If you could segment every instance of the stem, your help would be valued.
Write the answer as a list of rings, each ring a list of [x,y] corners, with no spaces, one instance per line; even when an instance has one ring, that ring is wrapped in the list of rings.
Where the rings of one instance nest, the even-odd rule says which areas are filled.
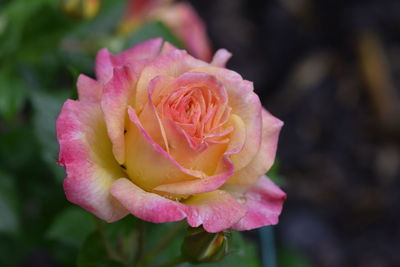
[[[105,230],[103,226],[101,221],[99,219],[95,218],[95,222],[97,230],[98,230],[104,245],[106,249],[107,253],[110,258],[111,259],[119,262],[125,264],[125,262],[123,258],[113,249],[106,236]]]
[[[151,251],[144,257],[140,260],[139,261],[137,266],[147,266],[147,263],[151,260],[155,258],[161,251],[167,247],[179,232],[184,226],[185,225],[181,223],[177,223],[171,231],[156,245],[155,249]]]
[[[179,264],[186,262],[186,260],[181,256],[178,257],[164,263],[154,266],[155,267],[174,267],[178,265]]]

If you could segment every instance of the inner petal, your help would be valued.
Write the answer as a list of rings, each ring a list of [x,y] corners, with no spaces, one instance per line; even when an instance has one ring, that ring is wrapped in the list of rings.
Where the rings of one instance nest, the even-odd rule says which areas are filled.
[[[170,119],[180,127],[190,146],[196,150],[202,150],[212,143],[224,143],[228,141],[226,137],[233,129],[225,127],[231,110],[227,104],[227,97],[225,89],[213,76],[202,73],[186,73],[178,78],[175,82],[169,96],[163,98],[157,105],[157,110],[162,118],[165,117]]]

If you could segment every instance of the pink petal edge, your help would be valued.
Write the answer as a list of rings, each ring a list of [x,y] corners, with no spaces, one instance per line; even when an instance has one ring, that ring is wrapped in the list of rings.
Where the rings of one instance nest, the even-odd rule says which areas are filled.
[[[187,218],[188,225],[195,227],[202,225],[207,232],[215,233],[228,229],[245,215],[246,211],[245,207],[240,204],[227,192],[219,190],[213,192],[197,195],[192,197],[184,203],[173,201],[162,197],[156,194],[143,191],[143,190],[135,185],[129,180],[125,178],[120,178],[112,185],[111,194],[122,203],[123,206],[132,214],[140,219],[155,223],[175,222]]]
[[[66,168],[67,176],[64,182],[64,189],[68,200],[95,214],[98,217],[109,222],[115,221],[125,216],[127,212],[110,194],[109,190],[115,179],[123,175],[118,165],[110,154],[103,155],[98,148],[92,147],[91,143],[99,141],[103,147],[109,146],[111,152],[111,145],[108,140],[104,122],[102,118],[102,113],[97,103],[82,102],[67,100],[64,105],[56,123],[57,133],[57,138],[60,145],[59,164]]]
[[[282,210],[283,204],[286,198],[286,194],[266,176],[262,176],[244,195],[245,206],[247,207],[247,213],[240,221],[233,225],[232,229],[240,231],[249,230],[264,226],[277,224],[279,216]]]
[[[100,102],[103,92],[103,87],[100,83],[93,79],[81,73],[78,77],[77,81],[78,97],[80,101],[86,101],[98,103]]]

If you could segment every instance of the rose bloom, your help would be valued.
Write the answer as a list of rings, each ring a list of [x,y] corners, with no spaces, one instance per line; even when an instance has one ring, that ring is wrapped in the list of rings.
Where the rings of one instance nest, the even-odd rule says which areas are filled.
[[[190,54],[197,58],[207,61],[211,60],[212,53],[211,45],[208,38],[205,25],[194,9],[189,3],[185,2],[171,3],[174,1],[168,0],[129,0],[125,15],[120,26],[120,32],[126,34],[130,33],[136,29],[141,25],[149,21],[156,20],[163,22],[172,32],[176,36],[178,40],[182,42]]]
[[[217,51],[210,63],[198,60],[161,39],[151,39],[116,55],[110,54],[106,48],[98,52],[95,65],[96,80],[80,74],[77,83],[79,101],[67,100],[57,120],[57,136],[60,146],[59,163],[66,168],[67,176],[64,182],[64,189],[68,200],[91,212],[101,219],[111,222],[120,219],[130,213],[143,220],[158,223],[179,221],[186,218],[189,225],[195,227],[202,225],[207,232],[218,232],[226,229],[247,230],[277,223],[286,195],[264,175],[270,168],[274,161],[279,133],[283,123],[265,110],[253,90],[253,84],[234,72],[224,67],[231,54],[224,49]]]

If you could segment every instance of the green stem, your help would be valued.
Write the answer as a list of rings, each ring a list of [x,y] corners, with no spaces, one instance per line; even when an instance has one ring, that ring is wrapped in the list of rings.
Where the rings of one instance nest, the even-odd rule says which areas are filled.
[[[113,249],[106,236],[105,230],[101,221],[97,218],[95,218],[95,222],[97,230],[98,230],[104,245],[106,249],[107,253],[110,258],[111,259],[121,263],[125,264],[125,262],[123,258]]]
[[[186,262],[186,260],[181,256],[178,257],[164,263],[154,266],[155,267],[174,267],[178,265],[179,264]]]
[[[185,225],[181,223],[177,223],[171,231],[156,245],[156,247],[140,260],[139,261],[137,266],[147,266],[147,263],[153,259],[155,259],[158,254],[168,246]]]

